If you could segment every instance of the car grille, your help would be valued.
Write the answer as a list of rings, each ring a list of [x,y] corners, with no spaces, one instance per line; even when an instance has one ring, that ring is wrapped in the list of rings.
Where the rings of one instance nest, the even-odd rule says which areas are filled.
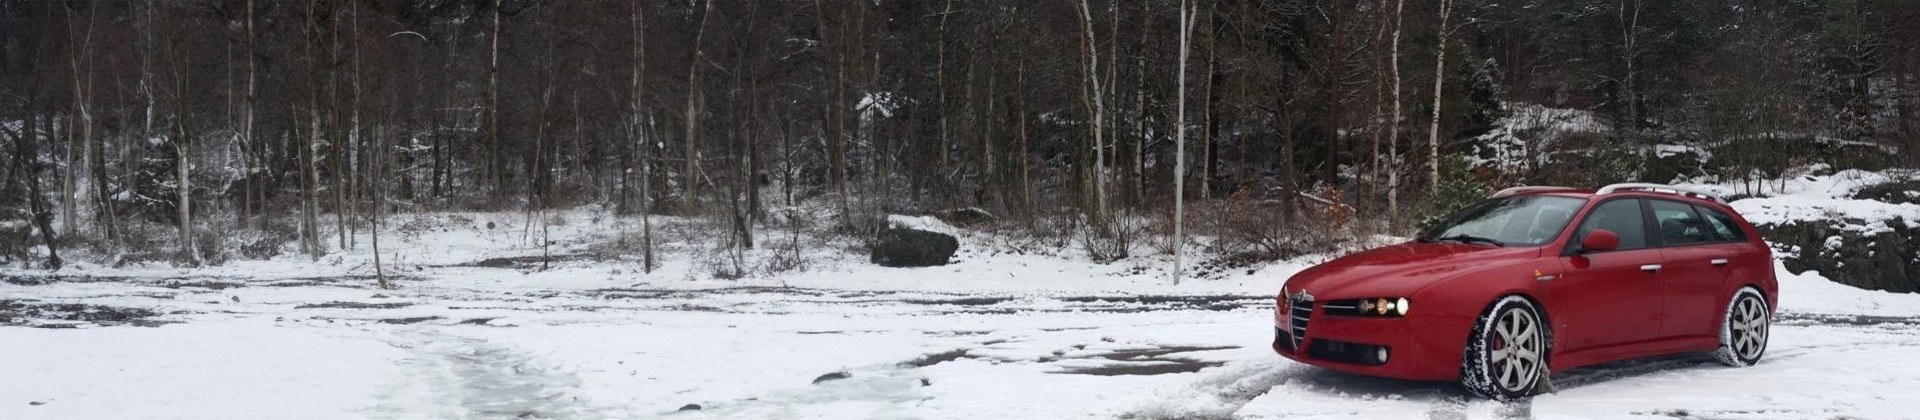
[[[1290,298],[1290,317],[1289,321],[1291,342],[1289,347],[1298,350],[1306,335],[1313,307],[1312,297],[1303,292]]]

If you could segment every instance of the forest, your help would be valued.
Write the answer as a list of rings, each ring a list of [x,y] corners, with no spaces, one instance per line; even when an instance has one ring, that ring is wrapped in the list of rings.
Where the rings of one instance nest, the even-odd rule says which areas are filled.
[[[1178,196],[1187,232],[1255,258],[1283,258],[1361,234],[1408,234],[1439,212],[1502,187],[1708,178],[1764,185],[1807,165],[1873,169],[1920,166],[1920,24],[1920,2],[1900,0],[1317,0],[790,0],[308,0],[5,0],[0,2],[0,247],[16,263],[57,269],[63,257],[115,264],[153,260],[187,265],[374,246],[392,214],[462,211],[527,212],[595,206],[647,225],[645,254],[652,256],[654,218],[696,221],[729,249],[754,247],[806,209],[826,214],[815,228],[852,238],[870,234],[885,216],[971,208],[1004,220],[1001,228],[1081,242],[1096,261],[1164,251]],[[1524,122],[1543,115],[1575,115],[1575,130],[1547,130]]]

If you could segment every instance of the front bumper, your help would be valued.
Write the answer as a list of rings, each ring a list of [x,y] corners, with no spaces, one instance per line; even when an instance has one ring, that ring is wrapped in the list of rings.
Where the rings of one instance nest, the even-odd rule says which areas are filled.
[[[1422,316],[1418,314],[1397,318],[1382,318],[1330,315],[1324,313],[1315,303],[1307,317],[1305,329],[1292,323],[1297,313],[1289,309],[1276,310],[1275,335],[1272,346],[1275,352],[1291,360],[1353,374],[1413,380],[1450,381],[1458,379],[1460,362],[1472,321],[1471,317]],[[1378,357],[1381,349],[1386,350],[1386,358]],[[1305,331],[1297,337],[1295,331]]]

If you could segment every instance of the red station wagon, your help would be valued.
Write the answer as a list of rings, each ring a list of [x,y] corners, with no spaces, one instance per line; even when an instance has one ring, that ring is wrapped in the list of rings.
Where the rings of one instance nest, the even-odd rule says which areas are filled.
[[[1711,352],[1724,364],[1743,367],[1757,362],[1765,351],[1777,290],[1770,251],[1756,230],[1721,199],[1710,194],[1659,184],[1616,184],[1593,190],[1558,187],[1520,187],[1504,190],[1449,217],[1414,241],[1352,254],[1306,269],[1287,280],[1276,301],[1274,351],[1292,360],[1354,374],[1415,380],[1458,381],[1469,391],[1488,398],[1507,399],[1532,395],[1553,371],[1618,360],[1688,352]]]

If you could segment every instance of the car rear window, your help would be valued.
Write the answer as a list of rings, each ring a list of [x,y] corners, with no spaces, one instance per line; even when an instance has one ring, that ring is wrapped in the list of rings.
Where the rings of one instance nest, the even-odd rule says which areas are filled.
[[[1730,215],[1719,210],[1708,207],[1695,205],[1693,206],[1698,213],[1704,216],[1716,238],[1721,241],[1738,242],[1745,242],[1747,237],[1744,231],[1738,227],[1736,220]]]
[[[1693,206],[1686,203],[1666,200],[1650,200],[1650,207],[1663,245],[1684,245],[1713,242],[1719,239],[1708,222],[1695,211]]]

